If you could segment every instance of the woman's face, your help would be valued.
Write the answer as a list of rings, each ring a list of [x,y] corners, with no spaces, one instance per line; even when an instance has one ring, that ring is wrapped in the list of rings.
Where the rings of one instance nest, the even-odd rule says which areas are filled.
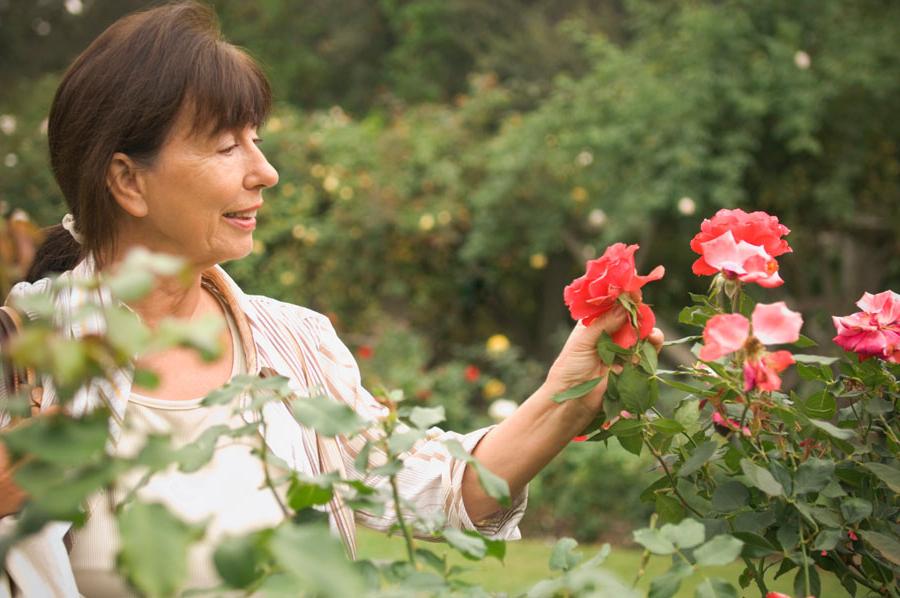
[[[190,123],[182,116],[177,121],[152,166],[141,171],[142,192],[146,213],[143,217],[133,219],[126,234],[134,241],[153,251],[179,255],[201,268],[248,255],[253,247],[252,233],[256,225],[256,215],[263,203],[262,190],[278,183],[278,174],[259,149],[256,129],[252,126],[211,136],[191,133]]]

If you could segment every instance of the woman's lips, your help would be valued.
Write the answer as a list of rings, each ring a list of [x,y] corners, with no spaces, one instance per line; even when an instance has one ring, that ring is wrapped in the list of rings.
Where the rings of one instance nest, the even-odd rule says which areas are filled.
[[[254,230],[256,226],[256,216],[224,216],[225,219],[232,225],[241,230],[248,231]]]

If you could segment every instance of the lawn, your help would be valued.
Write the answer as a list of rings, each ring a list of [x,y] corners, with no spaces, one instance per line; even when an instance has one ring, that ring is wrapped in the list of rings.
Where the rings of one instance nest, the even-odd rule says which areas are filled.
[[[553,543],[539,539],[526,539],[521,541],[509,543],[504,565],[492,558],[480,563],[469,561],[454,553],[450,557],[452,563],[471,567],[471,571],[465,575],[467,580],[481,585],[489,591],[517,594],[526,590],[538,580],[548,576],[550,572],[547,563]],[[359,540],[360,558],[383,559],[399,559],[404,557],[404,548],[401,538],[388,538],[383,535],[366,530],[360,530]],[[606,562],[606,566],[623,580],[633,581],[638,570],[641,556],[641,550],[615,547]],[[664,557],[653,557],[637,586],[646,590],[654,577],[665,572],[670,562]],[[735,563],[728,566],[704,568],[703,573],[728,580],[737,586],[737,580],[743,568],[741,564]],[[849,596],[842,586],[831,575],[822,575],[822,597],[833,598]],[[770,589],[791,594],[794,571],[777,580],[766,579]],[[701,575],[695,575],[683,584],[677,596],[681,598],[693,598],[695,586],[703,580]],[[578,548],[586,557],[592,556],[600,547],[596,545],[583,545]],[[438,544],[423,543],[429,548],[439,553],[447,552],[448,547]],[[741,596],[752,597],[759,596],[752,585],[743,592]]]

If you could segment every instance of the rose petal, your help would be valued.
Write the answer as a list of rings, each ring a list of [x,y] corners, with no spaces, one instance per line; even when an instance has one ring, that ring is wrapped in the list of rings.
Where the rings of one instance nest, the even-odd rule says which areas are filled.
[[[801,314],[789,309],[783,301],[770,304],[756,304],[752,314],[752,323],[753,335],[764,344],[774,344],[791,343],[798,340],[803,322]]]
[[[699,353],[700,360],[713,361],[723,356],[738,350],[743,346],[749,336],[750,322],[743,316],[739,314],[721,314],[711,317],[707,322],[703,332],[704,344]]]

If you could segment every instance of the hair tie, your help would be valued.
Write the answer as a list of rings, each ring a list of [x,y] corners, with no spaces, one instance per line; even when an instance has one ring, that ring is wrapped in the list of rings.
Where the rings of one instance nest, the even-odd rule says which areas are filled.
[[[82,234],[75,230],[76,222],[74,216],[70,213],[66,213],[61,222],[63,228],[68,231],[75,241],[79,244],[83,244],[84,238]]]

